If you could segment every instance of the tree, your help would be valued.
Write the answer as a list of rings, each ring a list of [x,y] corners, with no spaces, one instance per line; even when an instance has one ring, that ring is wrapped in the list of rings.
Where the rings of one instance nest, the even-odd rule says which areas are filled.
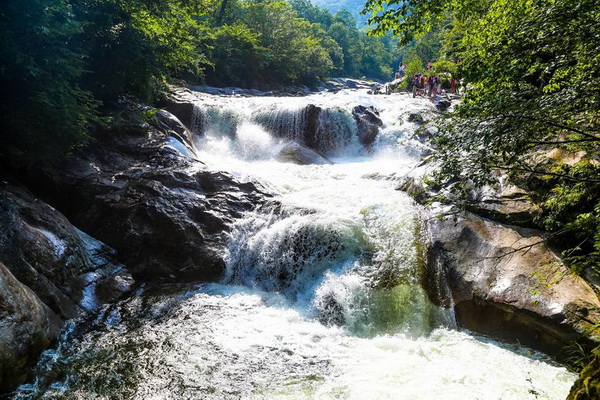
[[[74,18],[73,10],[68,2],[60,0],[34,0],[25,2],[9,0],[4,2],[0,16],[0,83],[3,93],[0,103],[0,112],[3,116],[0,128],[0,157],[6,162],[23,164],[46,163],[69,152],[89,139],[87,129],[95,118],[96,103],[90,92],[82,89],[79,83],[85,67],[80,48],[74,38],[82,28],[81,23]]]
[[[452,21],[447,31],[446,52],[452,52],[463,61],[461,69],[470,87],[461,104],[435,138],[441,167],[438,175],[440,181],[455,180],[457,176],[474,185],[489,183],[500,172],[509,173],[513,180],[536,190],[542,210],[538,220],[539,225],[550,230],[577,268],[600,265],[600,89],[600,58],[598,47],[600,40],[600,8],[595,0],[537,0],[518,2],[509,0],[395,1],[370,0],[366,10],[377,13],[372,19],[377,25],[375,33],[390,29],[402,35],[402,41],[407,42],[431,29],[434,24],[443,22],[451,13]],[[541,156],[555,148],[562,154],[577,155],[575,161]]]

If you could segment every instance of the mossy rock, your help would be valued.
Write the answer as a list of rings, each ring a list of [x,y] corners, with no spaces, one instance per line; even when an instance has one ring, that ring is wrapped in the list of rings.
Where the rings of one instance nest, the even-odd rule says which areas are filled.
[[[595,400],[600,399],[600,356],[596,355],[593,359],[581,372],[579,377],[572,387],[567,400]]]

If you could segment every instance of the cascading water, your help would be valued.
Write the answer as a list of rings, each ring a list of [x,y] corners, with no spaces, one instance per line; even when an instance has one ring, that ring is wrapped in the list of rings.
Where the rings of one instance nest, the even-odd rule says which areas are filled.
[[[407,195],[395,190],[395,178],[412,169],[424,147],[410,138],[414,127],[405,121],[410,110],[431,110],[429,102],[402,96],[371,97],[359,91],[336,93],[299,98],[202,98],[206,102],[196,109],[193,129],[198,133],[198,157],[213,168],[227,170],[242,180],[258,181],[277,196],[277,203],[251,212],[233,227],[226,256],[227,272],[221,283],[187,287],[148,289],[111,308],[97,318],[81,339],[65,338],[57,350],[47,351],[41,368],[65,371],[22,387],[16,397],[176,399],[275,399],[563,399],[575,376],[534,351],[503,345],[456,330],[452,312],[432,305],[420,284],[424,266],[419,210]],[[357,104],[377,107],[385,124],[369,152],[359,149],[350,110]],[[275,161],[278,152],[290,139],[309,145],[313,139],[321,143],[319,149],[335,161],[333,165],[297,165]],[[306,116],[317,108],[321,109],[308,130]],[[276,106],[285,100],[285,109]]]

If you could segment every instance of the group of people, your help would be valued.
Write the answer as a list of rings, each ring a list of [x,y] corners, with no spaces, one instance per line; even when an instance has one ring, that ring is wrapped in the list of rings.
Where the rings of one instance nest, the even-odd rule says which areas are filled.
[[[429,76],[418,73],[413,77],[413,97],[420,95],[432,97],[436,95],[442,94],[442,79],[439,77],[433,75]],[[453,76],[450,79],[450,92],[455,94],[456,90],[456,80]]]
[[[413,93],[413,97],[420,95],[432,97],[436,95],[442,94],[442,78],[429,73],[433,69],[432,62],[428,62],[426,67],[428,74],[417,73],[412,79]],[[402,62],[400,62],[398,69],[395,73],[395,80],[401,79],[406,75],[407,65]],[[450,86],[450,93],[456,93],[457,89],[457,81],[452,75],[449,82]],[[457,65],[460,65],[461,61],[457,60]]]

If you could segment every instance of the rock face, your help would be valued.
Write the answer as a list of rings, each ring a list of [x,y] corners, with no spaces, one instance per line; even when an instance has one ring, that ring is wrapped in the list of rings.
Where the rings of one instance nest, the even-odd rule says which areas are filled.
[[[318,164],[320,165],[325,164],[333,164],[328,158],[309,148],[301,145],[295,142],[290,142],[282,148],[276,158],[280,161],[285,162],[293,163],[301,165]]]
[[[31,290],[16,279],[4,264],[0,262],[0,393],[7,392],[26,379],[26,367],[46,348],[58,337],[62,322]]]
[[[504,185],[499,191],[488,191],[484,190],[477,193],[472,193],[472,200],[467,208],[476,214],[502,223],[526,227],[535,227],[533,220],[536,215],[541,211],[531,200],[526,191],[513,185]]]
[[[100,304],[115,300],[131,289],[133,281],[128,272],[120,265],[112,261],[113,250],[73,227],[63,215],[28,192],[7,176],[2,176],[3,181],[0,185],[0,283],[0,391],[8,391],[24,380],[27,374],[26,368],[55,340],[65,320],[77,317],[88,311],[96,309]],[[111,287],[110,293],[102,294],[101,286]]]
[[[355,106],[352,112],[357,124],[357,133],[360,143],[367,146],[372,144],[375,140],[379,131],[379,127],[383,125],[382,121],[379,117],[379,112],[373,107],[366,107],[362,105]]]
[[[474,331],[512,342],[516,342],[538,349],[562,359],[568,356],[566,347],[578,341],[585,346],[598,342],[600,338],[600,330],[594,325],[600,321],[600,303],[595,293],[584,280],[570,273],[555,254],[544,246],[542,232],[529,229],[503,225],[468,212],[445,219],[428,218],[429,231],[431,235],[431,244],[427,274],[427,284],[430,297],[440,305],[454,307],[459,325]]]
[[[97,143],[74,160],[67,162],[55,173],[48,174],[30,184],[82,229],[116,249],[119,260],[127,266],[137,279],[148,281],[191,281],[216,279],[223,273],[224,263],[222,253],[227,240],[227,232],[232,222],[265,200],[263,193],[252,183],[240,183],[227,173],[207,171],[201,164],[173,150],[170,144],[170,131],[183,129],[172,115],[161,115],[156,126],[151,127],[143,121],[135,110],[124,110],[120,116],[122,123],[117,134],[110,132],[98,136]],[[168,122],[170,129],[163,129]]]
[[[93,240],[73,227],[64,216],[48,205],[38,200],[30,193],[21,187],[5,183],[0,189],[0,232],[0,260],[22,284],[27,286],[59,317],[64,320],[78,316],[86,308],[82,303],[84,289],[91,286],[99,279],[126,274],[121,266],[110,262],[111,249],[101,244],[89,245]]]

